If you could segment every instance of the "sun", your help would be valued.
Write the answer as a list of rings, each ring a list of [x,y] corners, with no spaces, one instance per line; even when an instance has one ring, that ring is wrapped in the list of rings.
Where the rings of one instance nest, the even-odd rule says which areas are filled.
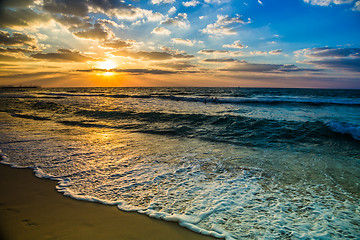
[[[98,62],[98,66],[101,70],[102,69],[108,70],[116,68],[117,65],[112,61],[111,60],[107,60],[103,62]]]

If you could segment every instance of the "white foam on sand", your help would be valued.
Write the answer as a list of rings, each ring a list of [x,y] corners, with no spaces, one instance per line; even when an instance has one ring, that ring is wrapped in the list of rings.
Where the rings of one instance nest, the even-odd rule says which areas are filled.
[[[195,232],[228,240],[250,238],[272,239],[277,238],[313,239],[360,238],[359,224],[360,220],[360,206],[347,199],[337,197],[322,185],[306,184],[294,184],[287,186],[279,186],[274,179],[263,177],[263,170],[249,167],[230,169],[226,169],[220,164],[216,164],[216,159],[196,159],[195,155],[189,156],[185,154],[172,163],[157,161],[150,157],[139,160],[138,156],[123,158],[116,167],[93,168],[89,167],[68,174],[58,175],[47,173],[47,169],[38,166],[33,169],[37,177],[53,179],[58,181],[57,190],[65,195],[76,199],[112,205],[117,205],[119,209],[126,211],[133,211],[167,221],[172,221]],[[2,153],[2,163],[17,167],[7,156]],[[63,161],[59,164],[69,164],[69,161]]]

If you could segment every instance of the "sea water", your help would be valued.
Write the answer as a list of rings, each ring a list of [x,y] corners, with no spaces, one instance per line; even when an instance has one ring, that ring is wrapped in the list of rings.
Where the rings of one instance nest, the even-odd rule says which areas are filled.
[[[21,168],[32,168],[38,177],[58,180],[57,190],[65,195],[78,199],[116,205],[122,210],[139,212],[157,218],[175,222],[196,232],[224,239],[360,239],[360,90],[272,89],[230,88],[73,88],[45,89],[41,88],[25,89],[7,88],[0,91],[0,144],[2,163]]]

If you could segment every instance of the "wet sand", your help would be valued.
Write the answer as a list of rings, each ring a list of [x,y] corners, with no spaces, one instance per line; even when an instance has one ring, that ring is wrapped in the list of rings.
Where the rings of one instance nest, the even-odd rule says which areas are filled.
[[[119,210],[114,206],[108,206],[97,203],[75,200],[64,196],[55,190],[56,181],[41,179],[35,177],[32,171],[28,169],[16,169],[0,164],[0,239],[7,240],[59,239],[68,240],[79,240],[83,239],[90,240],[140,240],[144,239],[149,240],[196,240],[215,239],[213,238],[197,234],[179,226],[175,223],[167,222],[150,218],[141,214],[125,212]]]

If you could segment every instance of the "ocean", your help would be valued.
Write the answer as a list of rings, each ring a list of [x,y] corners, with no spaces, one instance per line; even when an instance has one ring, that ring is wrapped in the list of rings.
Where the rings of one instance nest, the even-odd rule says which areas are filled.
[[[37,177],[58,180],[57,191],[76,199],[114,205],[125,211],[134,211],[167,221],[175,221],[180,225],[199,233],[229,240],[238,239],[360,239],[360,90],[297,89],[227,88],[2,88],[0,92],[0,144],[2,163],[17,168],[31,168]]]

